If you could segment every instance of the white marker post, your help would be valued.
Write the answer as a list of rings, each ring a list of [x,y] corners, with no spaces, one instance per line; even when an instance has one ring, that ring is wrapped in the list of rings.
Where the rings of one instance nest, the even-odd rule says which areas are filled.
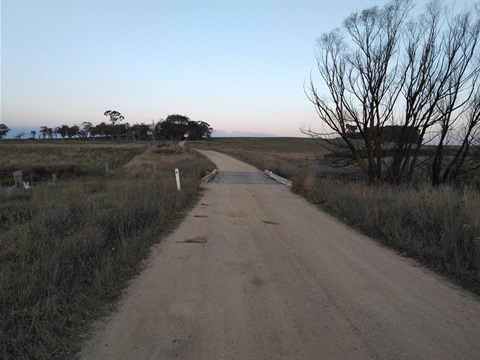
[[[181,191],[180,178],[179,174],[179,170],[177,167],[175,170],[176,181],[177,187],[177,191]]]

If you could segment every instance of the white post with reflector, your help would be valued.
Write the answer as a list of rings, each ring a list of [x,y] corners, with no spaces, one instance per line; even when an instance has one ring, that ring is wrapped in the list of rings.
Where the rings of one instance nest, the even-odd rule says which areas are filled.
[[[179,170],[177,167],[175,170],[176,181],[177,187],[177,191],[181,191],[180,179]]]

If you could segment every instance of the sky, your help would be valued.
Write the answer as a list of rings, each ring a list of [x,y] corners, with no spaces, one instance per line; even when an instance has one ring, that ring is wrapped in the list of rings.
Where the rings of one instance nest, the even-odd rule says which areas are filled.
[[[40,126],[56,127],[65,124],[70,126],[88,121],[95,125],[109,119],[103,115],[106,110],[120,111],[128,123],[150,123],[174,114],[187,115],[190,119],[208,122],[215,129],[214,136],[301,136],[300,128],[315,123],[317,116],[314,108],[305,95],[304,87],[311,74],[316,75],[315,41],[320,35],[341,26],[343,20],[354,11],[388,2],[383,0],[251,1],[68,1],[19,1],[1,0],[1,120],[11,129],[10,138],[22,131],[38,130]],[[416,1],[418,7],[426,1]]]

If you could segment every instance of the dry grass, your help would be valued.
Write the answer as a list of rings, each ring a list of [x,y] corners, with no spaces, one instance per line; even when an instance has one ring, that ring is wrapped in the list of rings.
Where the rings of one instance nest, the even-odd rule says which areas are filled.
[[[143,156],[149,160],[148,164],[135,160],[127,167],[105,175],[85,175],[53,184],[43,183],[33,187],[30,191],[0,192],[0,331],[2,339],[0,346],[0,358],[64,359],[73,357],[78,350],[82,334],[93,319],[105,313],[118,297],[128,280],[137,273],[151,246],[176,225],[188,207],[197,199],[199,179],[205,172],[214,168],[212,164],[195,152],[173,149],[156,152],[157,148],[152,148]],[[182,193],[177,192],[173,167],[180,167],[182,174]],[[121,148],[110,147],[109,151],[122,153]],[[71,153],[68,147],[59,149],[65,153]],[[92,149],[85,147],[87,153]]]
[[[66,143],[27,141],[17,142],[0,142],[0,149],[0,186],[8,186],[13,184],[13,171],[23,170],[24,179],[31,183],[51,181],[53,174],[57,174],[59,179],[65,179],[90,175],[104,175],[107,165],[110,171],[119,168],[135,156],[142,153],[145,149],[144,145],[137,144],[131,145],[86,144],[73,141]]]
[[[404,254],[415,258],[424,264],[456,280],[466,287],[480,294],[480,195],[477,190],[467,187],[458,190],[450,186],[434,188],[429,185],[418,187],[401,187],[388,185],[376,186],[368,186],[361,182],[348,182],[317,177],[313,180],[310,175],[294,184],[294,190],[301,194],[309,200],[338,217],[343,221],[363,231]]]

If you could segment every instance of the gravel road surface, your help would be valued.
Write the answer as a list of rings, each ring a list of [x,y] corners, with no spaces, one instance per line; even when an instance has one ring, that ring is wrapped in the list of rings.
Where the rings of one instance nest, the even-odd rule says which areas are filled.
[[[118,311],[103,323],[97,325],[91,340],[85,345],[80,355],[83,359],[433,359],[480,359],[480,302],[478,298],[340,223],[252,167],[225,155],[211,151],[200,151],[218,165],[220,174],[206,185],[204,196],[176,231],[154,248],[146,268],[131,284],[120,303]]]

